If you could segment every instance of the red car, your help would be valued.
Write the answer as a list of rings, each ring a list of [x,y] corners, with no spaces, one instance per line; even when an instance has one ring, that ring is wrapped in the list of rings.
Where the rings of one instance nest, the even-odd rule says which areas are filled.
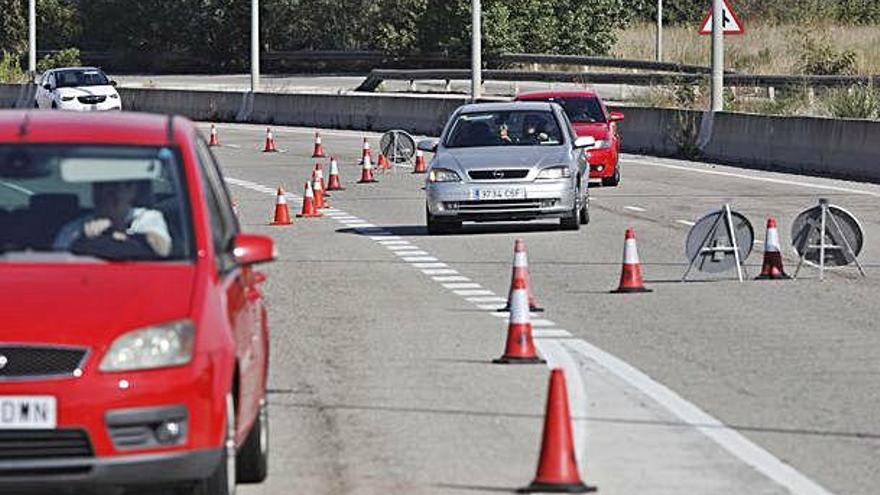
[[[185,118],[145,114],[88,115],[39,111],[0,111],[0,446],[0,494],[27,488],[171,486],[195,493],[233,494],[236,482],[260,482],[266,477],[268,450],[266,391],[269,339],[266,313],[259,286],[266,277],[251,266],[274,259],[274,244],[269,237],[241,234],[219,166],[194,124]]]
[[[552,91],[523,93],[516,96],[515,101],[553,101],[559,103],[564,109],[578,136],[593,136],[597,144],[586,152],[590,166],[590,178],[601,179],[603,186],[617,186],[620,181],[619,155],[620,141],[617,123],[625,118],[621,112],[609,112],[598,94],[591,90],[580,90],[576,91]]]

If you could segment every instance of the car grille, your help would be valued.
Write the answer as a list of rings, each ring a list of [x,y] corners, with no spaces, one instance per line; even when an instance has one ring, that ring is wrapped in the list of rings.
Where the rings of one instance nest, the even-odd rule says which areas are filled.
[[[529,174],[529,169],[498,169],[494,170],[473,170],[468,172],[469,177],[474,180],[498,180],[521,179],[525,178]]]
[[[77,98],[80,103],[85,104],[95,104],[102,103],[106,100],[106,96],[100,95],[90,95],[86,96],[81,96]]]
[[[465,201],[459,202],[458,207],[459,211],[463,213],[473,212],[514,211],[522,211],[539,210],[542,205],[542,200],[527,199],[521,200],[502,200],[480,201]]]
[[[80,369],[88,351],[83,348],[76,348],[41,346],[7,346],[0,346],[0,379],[62,376],[73,375],[76,369]]]
[[[93,451],[88,436],[85,431],[78,429],[57,429],[55,430],[0,430],[0,461],[6,461],[69,458],[88,458],[93,457]]]

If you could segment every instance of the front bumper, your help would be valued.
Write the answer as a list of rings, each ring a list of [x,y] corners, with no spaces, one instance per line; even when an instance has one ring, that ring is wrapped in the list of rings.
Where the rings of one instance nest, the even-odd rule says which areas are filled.
[[[109,97],[103,102],[92,104],[84,104],[75,99],[68,101],[62,101],[58,102],[58,108],[62,110],[87,112],[92,111],[121,111],[121,100],[117,98],[115,99]]]
[[[452,220],[469,221],[487,221],[526,220],[542,218],[558,218],[570,215],[576,204],[576,189],[573,180],[566,180],[531,182],[502,182],[496,181],[484,182],[428,183],[426,187],[427,208],[432,215]],[[500,191],[514,189],[525,188],[525,198],[481,200],[476,200],[477,190],[495,189]]]

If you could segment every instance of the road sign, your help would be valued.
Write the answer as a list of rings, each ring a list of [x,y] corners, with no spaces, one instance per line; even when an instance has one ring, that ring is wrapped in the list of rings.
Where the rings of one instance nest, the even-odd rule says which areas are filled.
[[[800,259],[795,275],[795,279],[802,265],[806,263],[820,268],[820,280],[824,278],[825,268],[843,267],[855,262],[863,277],[865,274],[857,258],[862,249],[864,241],[863,231],[857,219],[849,212],[838,206],[830,204],[826,199],[820,199],[819,205],[805,210],[797,216],[792,226],[792,244]]]
[[[722,209],[711,213],[703,217],[691,228],[686,241],[686,254],[689,260],[689,266],[681,280],[685,281],[692,268],[696,266],[699,271],[710,273],[718,273],[736,267],[739,280],[743,282],[744,263],[752,250],[754,239],[754,230],[746,217],[730,209],[729,205],[725,204]]]
[[[722,25],[724,34],[744,34],[745,30],[745,26],[736,14],[728,0],[723,0],[723,16]],[[699,34],[702,35],[712,35],[712,9],[710,5],[710,8],[703,20]]]
[[[383,155],[393,164],[397,165],[411,162],[416,150],[416,146],[414,138],[408,133],[402,130],[392,130],[384,133],[380,140],[380,149]]]

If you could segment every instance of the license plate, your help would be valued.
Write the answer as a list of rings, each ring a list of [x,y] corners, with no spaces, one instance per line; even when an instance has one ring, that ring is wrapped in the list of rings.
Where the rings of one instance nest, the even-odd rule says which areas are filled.
[[[89,107],[89,111],[98,111],[98,105],[96,104],[91,104]]]
[[[526,199],[526,188],[493,188],[491,189],[472,189],[471,194],[471,199],[476,200],[497,200],[520,199]]]
[[[0,430],[7,429],[54,429],[57,424],[57,405],[56,398],[52,396],[0,396]]]

